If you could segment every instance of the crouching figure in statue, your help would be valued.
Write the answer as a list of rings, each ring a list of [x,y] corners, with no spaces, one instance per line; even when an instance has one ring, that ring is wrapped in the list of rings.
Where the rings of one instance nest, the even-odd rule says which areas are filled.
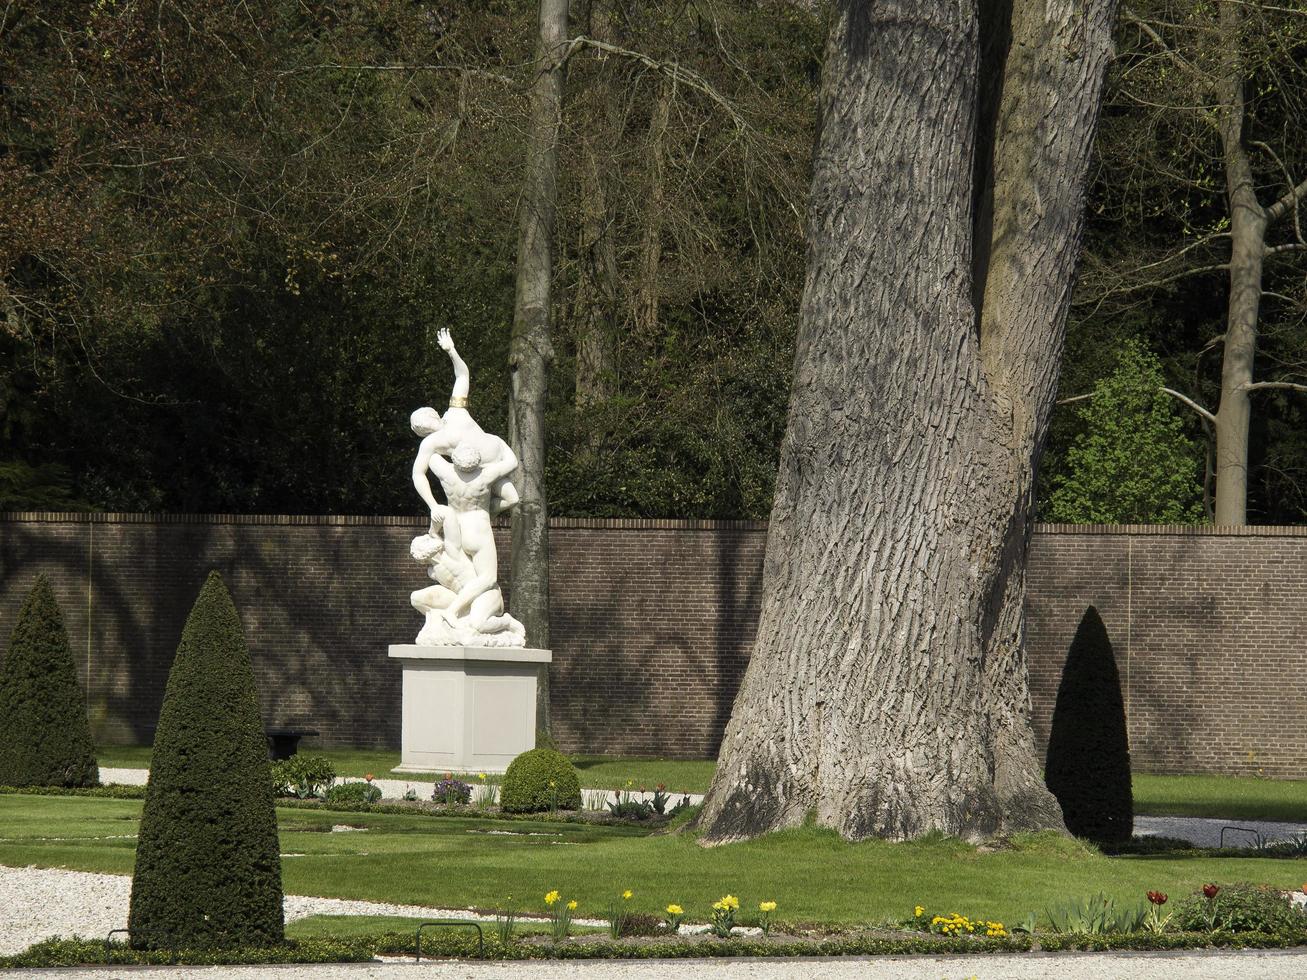
[[[525,646],[525,632],[521,623],[505,612],[503,596],[497,581],[497,552],[490,518],[512,507],[519,499],[510,477],[517,468],[517,457],[501,438],[485,433],[466,410],[470,376],[447,331],[441,330],[438,341],[454,363],[455,381],[449,409],[443,418],[431,408],[418,409],[411,417],[413,432],[423,438],[413,468],[413,483],[430,511],[429,531],[412,541],[411,556],[428,565],[428,575],[436,584],[412,593],[412,606],[426,616],[426,623],[415,641],[420,645]],[[436,501],[429,476],[435,477],[445,495],[445,506]]]

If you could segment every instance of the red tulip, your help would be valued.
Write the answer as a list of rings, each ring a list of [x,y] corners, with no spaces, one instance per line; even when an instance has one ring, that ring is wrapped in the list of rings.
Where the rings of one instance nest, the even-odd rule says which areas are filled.
[[[1208,899],[1214,899],[1221,889],[1218,885],[1209,883],[1204,885],[1202,889],[1204,896]]]
[[[1157,891],[1148,891],[1147,896],[1148,900],[1153,904],[1160,906],[1165,904],[1169,897],[1164,893]]]

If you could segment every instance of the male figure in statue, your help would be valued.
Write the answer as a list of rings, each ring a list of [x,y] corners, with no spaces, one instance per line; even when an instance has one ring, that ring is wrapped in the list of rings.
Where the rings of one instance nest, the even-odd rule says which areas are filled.
[[[443,418],[430,407],[420,408],[411,415],[411,426],[414,432],[423,438],[413,469],[413,480],[419,494],[427,504],[434,519],[437,505],[426,474],[431,460],[437,454],[449,457],[458,445],[465,444],[478,453],[480,464],[491,477],[492,491],[489,509],[491,517],[507,510],[519,501],[518,493],[509,478],[518,465],[517,458],[506,442],[497,436],[484,432],[467,411],[470,376],[467,366],[457,352],[448,330],[440,329],[437,338],[440,347],[448,353],[454,369],[455,377],[448,409]]]
[[[523,626],[504,611],[503,595],[497,584],[497,555],[491,523],[492,516],[513,506],[519,498],[510,478],[518,463],[515,454],[501,438],[485,433],[466,410],[470,375],[446,330],[441,330],[437,340],[450,357],[456,374],[449,409],[443,418],[428,406],[412,413],[411,426],[422,439],[412,472],[414,485],[430,511],[429,532],[413,540],[412,556],[428,564],[428,574],[437,584],[412,593],[412,605],[427,616],[427,621],[417,640],[420,644],[467,643],[474,645],[523,646]],[[448,505],[438,503],[433,493],[429,473],[439,481]]]

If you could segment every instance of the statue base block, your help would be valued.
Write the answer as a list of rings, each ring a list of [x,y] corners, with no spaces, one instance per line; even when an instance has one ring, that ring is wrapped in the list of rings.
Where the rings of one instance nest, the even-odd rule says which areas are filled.
[[[389,646],[389,657],[399,661],[403,672],[401,764],[393,772],[502,773],[517,755],[535,746],[537,682],[539,672],[553,660],[551,650],[398,644]]]

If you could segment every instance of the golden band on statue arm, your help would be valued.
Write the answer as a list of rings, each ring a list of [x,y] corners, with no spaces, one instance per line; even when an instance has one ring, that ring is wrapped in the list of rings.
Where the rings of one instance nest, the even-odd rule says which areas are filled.
[[[467,408],[468,404],[468,396],[451,396],[449,403],[449,408]]]

